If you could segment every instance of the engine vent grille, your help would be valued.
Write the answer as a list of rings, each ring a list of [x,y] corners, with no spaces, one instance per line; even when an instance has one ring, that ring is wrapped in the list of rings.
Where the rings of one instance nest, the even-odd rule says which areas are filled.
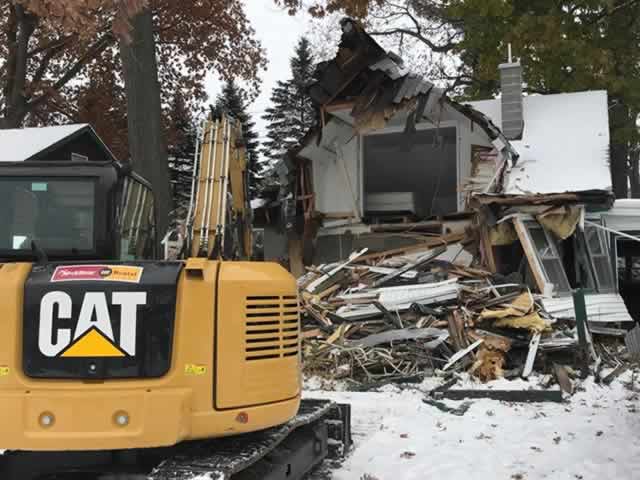
[[[245,313],[245,357],[247,361],[253,361],[298,356],[300,347],[300,335],[299,308],[297,296],[246,296]]]

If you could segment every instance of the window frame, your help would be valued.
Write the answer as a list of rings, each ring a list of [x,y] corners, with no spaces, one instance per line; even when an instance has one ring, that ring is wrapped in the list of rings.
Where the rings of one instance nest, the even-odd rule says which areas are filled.
[[[155,196],[150,184],[135,174],[124,176],[121,182],[116,211],[116,235],[117,257],[120,261],[150,260],[157,258],[158,247],[157,242],[157,224]],[[138,239],[145,230],[139,227],[147,214],[149,219],[147,237],[141,249],[137,244]],[[131,198],[133,187],[139,188],[136,204],[130,217],[126,209]],[[129,238],[128,249],[132,240],[135,245],[135,254],[125,253],[122,247],[125,237]],[[138,225],[134,228],[123,228],[125,222],[129,218]],[[147,208],[145,203],[151,201],[149,212],[144,212]]]
[[[611,249],[608,241],[609,239],[605,231],[594,225],[584,225],[584,229],[580,232],[583,236],[588,258],[592,271],[592,275],[595,281],[597,293],[615,293],[618,289],[617,273],[612,264]],[[603,280],[594,262],[594,258],[603,258],[605,264],[609,270],[612,284],[608,287],[603,285]],[[587,236],[587,228],[592,229],[596,232],[599,243],[600,249],[603,253],[595,255],[592,251]],[[602,226],[602,219],[590,219],[589,222]]]
[[[99,188],[100,179],[91,175],[84,176],[66,175],[44,176],[41,171],[39,174],[30,174],[10,175],[3,177],[0,180],[9,182],[14,181],[18,182],[45,183],[49,184],[57,182],[80,183],[86,183],[91,185],[93,196],[92,201],[93,215],[91,221],[91,235],[89,248],[75,249],[70,249],[50,248],[46,244],[37,246],[41,248],[51,257],[65,256],[69,257],[74,256],[81,258],[95,255],[99,248],[99,233],[98,229],[102,228],[103,219],[101,215]],[[27,256],[33,255],[31,249],[12,249],[0,249],[0,257],[5,258],[23,258]]]
[[[541,293],[545,295],[553,295],[564,296],[570,294],[572,290],[567,275],[562,258],[558,250],[556,242],[548,231],[536,220],[532,217],[518,216],[513,219],[515,228],[526,256],[535,281]],[[541,229],[544,235],[547,244],[553,256],[541,258],[538,249],[535,244],[531,232],[531,227]],[[552,260],[558,262],[562,273],[562,278],[567,288],[560,290],[563,286],[553,282],[546,267],[544,265],[543,260]]]

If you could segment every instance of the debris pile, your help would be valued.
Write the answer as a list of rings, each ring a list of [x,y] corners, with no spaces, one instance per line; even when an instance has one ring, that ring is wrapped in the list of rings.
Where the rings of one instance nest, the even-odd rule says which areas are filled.
[[[462,235],[455,238],[436,239],[425,245],[381,253],[355,252],[343,263],[308,268],[308,273],[299,279],[303,316],[304,360],[306,374],[353,382],[356,388],[371,388],[392,382],[417,382],[437,372],[467,372],[484,382],[500,378],[529,377],[534,370],[542,374],[562,375],[568,372],[562,365],[570,365],[568,376],[592,367],[599,373],[604,366],[622,370],[623,339],[606,329],[591,333],[586,320],[577,319],[573,309],[562,310],[562,316],[552,315],[540,295],[536,295],[517,273],[507,276],[495,275],[473,266],[473,257],[465,250]]]

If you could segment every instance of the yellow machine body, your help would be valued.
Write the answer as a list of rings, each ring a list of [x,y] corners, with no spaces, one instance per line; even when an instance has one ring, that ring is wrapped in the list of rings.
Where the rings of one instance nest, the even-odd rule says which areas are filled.
[[[90,380],[58,380],[29,378],[23,373],[22,362],[24,294],[26,281],[33,267],[32,263],[9,263],[0,265],[0,411],[0,445],[2,449],[38,451],[131,449],[170,446],[185,440],[227,436],[260,430],[286,422],[298,412],[301,391],[300,360],[300,328],[295,279],[278,264],[251,262],[226,262],[193,257],[184,262],[178,282],[171,364],[168,374],[156,379]]]

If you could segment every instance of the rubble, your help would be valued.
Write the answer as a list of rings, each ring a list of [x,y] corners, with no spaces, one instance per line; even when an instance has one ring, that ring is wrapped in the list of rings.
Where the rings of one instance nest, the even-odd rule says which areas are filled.
[[[451,242],[442,237],[414,247],[374,253],[363,250],[353,253],[346,262],[307,268],[308,273],[299,279],[304,330],[303,354],[306,373],[332,380],[344,380],[357,389],[375,388],[383,384],[413,382],[438,373],[444,376],[466,371],[483,383],[509,375],[527,378],[534,372],[553,375],[564,391],[574,391],[565,364],[581,368],[579,335],[574,311],[569,299],[549,299],[535,293],[516,275],[505,276],[491,274],[473,263],[473,257],[463,250],[469,239],[458,235]],[[614,370],[601,378],[609,382],[622,371],[628,359],[623,352],[624,330],[608,323],[606,327],[595,325],[588,335],[589,360],[598,374],[604,365]],[[595,318],[601,320],[598,312],[593,312]]]

